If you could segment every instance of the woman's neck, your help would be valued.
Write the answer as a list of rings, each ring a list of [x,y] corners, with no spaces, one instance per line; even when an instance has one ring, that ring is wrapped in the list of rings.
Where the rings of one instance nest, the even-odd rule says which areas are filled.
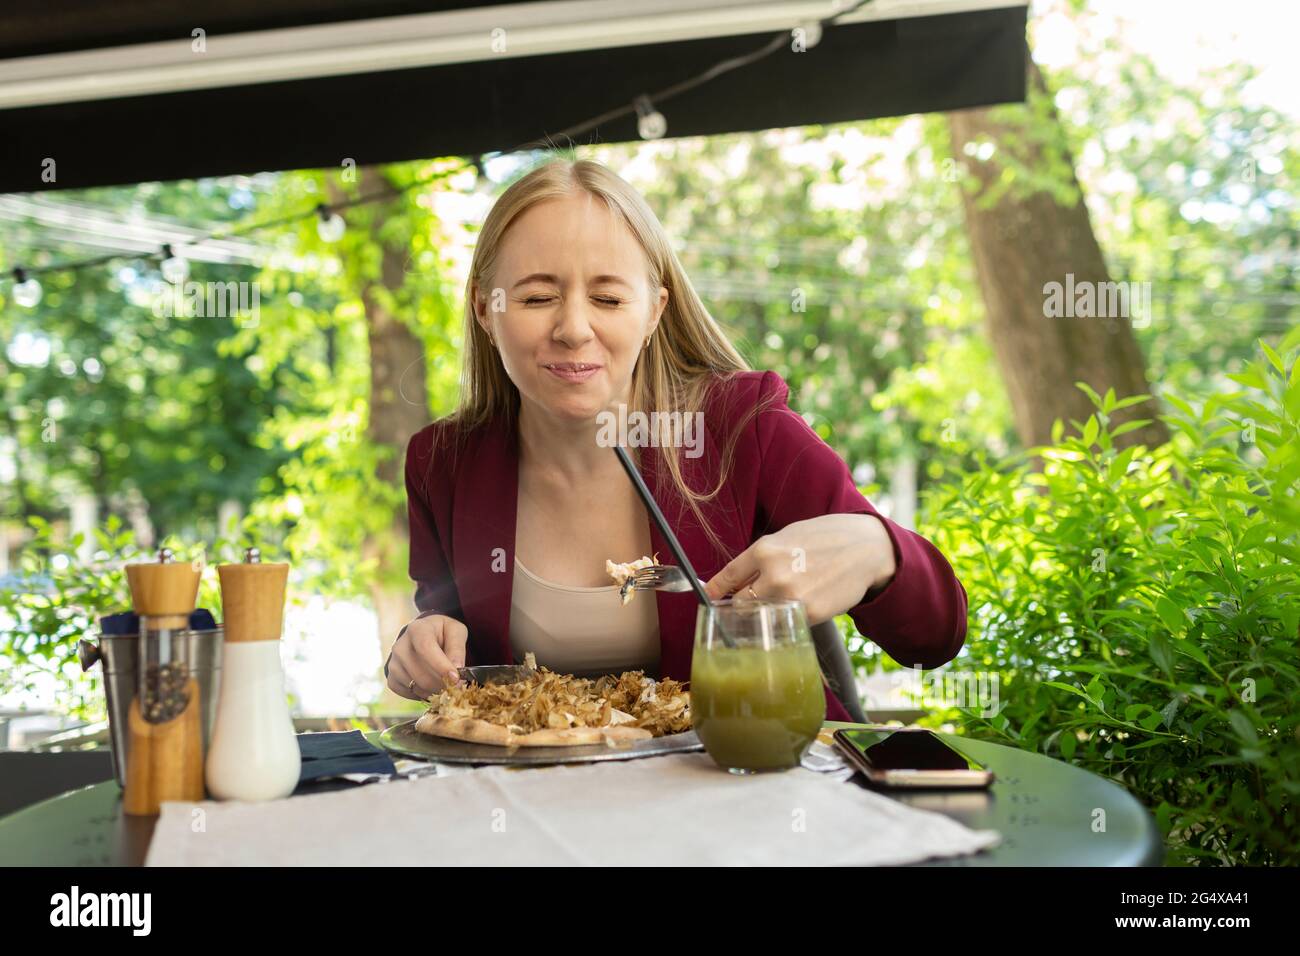
[[[597,421],[570,421],[551,416],[527,401],[521,401],[518,428],[521,460],[536,473],[552,477],[570,486],[595,479],[604,481],[607,475],[621,474],[622,470],[611,448],[599,445],[597,439],[601,427]]]

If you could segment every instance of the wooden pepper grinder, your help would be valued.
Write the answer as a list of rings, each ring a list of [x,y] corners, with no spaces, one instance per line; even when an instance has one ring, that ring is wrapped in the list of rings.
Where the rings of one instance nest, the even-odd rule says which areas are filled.
[[[288,563],[261,563],[257,549],[247,549],[244,563],[218,566],[224,612],[223,670],[214,729],[206,767],[207,788],[216,798],[255,801],[278,799],[290,795],[300,779],[301,757],[285,693],[280,654]]]
[[[163,801],[198,801],[204,799],[204,784],[200,692],[180,633],[188,628],[196,600],[201,572],[189,562],[175,562],[169,548],[160,550],[158,562],[126,565],[134,612],[141,618],[137,663],[137,689],[128,714],[129,744],[123,804],[125,814],[156,817]]]

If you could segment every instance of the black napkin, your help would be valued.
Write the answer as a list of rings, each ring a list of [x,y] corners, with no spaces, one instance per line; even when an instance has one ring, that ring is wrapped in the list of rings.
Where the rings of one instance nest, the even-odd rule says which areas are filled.
[[[106,636],[134,635],[139,635],[139,617],[134,612],[126,611],[100,617],[99,621],[101,633]],[[213,630],[217,625],[211,612],[203,608],[198,608],[190,614],[188,625],[189,629],[199,631]]]
[[[385,751],[370,744],[359,730],[343,732],[298,733],[297,739],[302,759],[299,785],[346,773],[395,773],[395,766]]]

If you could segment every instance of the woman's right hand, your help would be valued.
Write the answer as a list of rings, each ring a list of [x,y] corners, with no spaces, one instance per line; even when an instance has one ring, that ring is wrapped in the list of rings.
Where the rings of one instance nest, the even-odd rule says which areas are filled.
[[[442,615],[431,615],[411,621],[394,644],[388,663],[388,686],[398,695],[413,699],[426,699],[446,686],[456,683],[455,670],[465,665],[467,627],[458,620]]]

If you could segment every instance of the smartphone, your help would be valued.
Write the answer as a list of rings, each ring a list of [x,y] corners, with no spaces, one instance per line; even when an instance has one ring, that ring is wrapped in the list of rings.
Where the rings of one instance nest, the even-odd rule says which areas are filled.
[[[978,762],[960,753],[941,738],[928,730],[917,728],[876,727],[872,728],[837,729],[833,735],[834,743],[847,759],[873,783],[888,787],[909,788],[986,788],[993,782],[994,774]]]

